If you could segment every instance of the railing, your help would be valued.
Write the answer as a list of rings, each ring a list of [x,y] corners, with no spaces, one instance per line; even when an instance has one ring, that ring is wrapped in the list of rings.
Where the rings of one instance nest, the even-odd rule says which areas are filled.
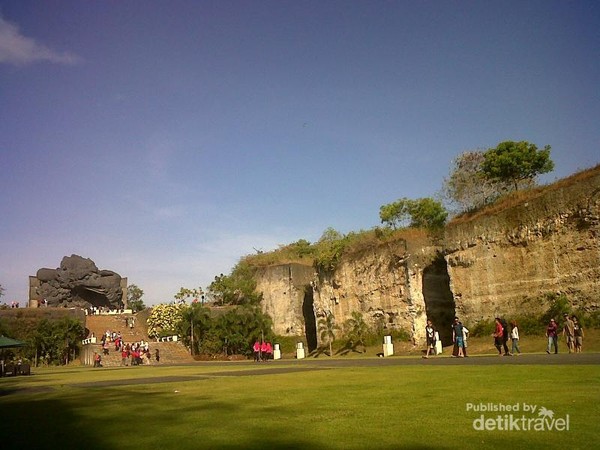
[[[96,344],[96,337],[91,337],[89,338],[83,339],[82,342],[83,345],[90,344]]]
[[[157,339],[157,342],[174,342],[178,341],[178,336],[176,335],[172,335],[174,336],[167,336]]]

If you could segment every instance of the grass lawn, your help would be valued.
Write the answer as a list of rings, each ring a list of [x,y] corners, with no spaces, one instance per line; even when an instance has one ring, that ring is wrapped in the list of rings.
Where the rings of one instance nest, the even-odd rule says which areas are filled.
[[[143,367],[122,369],[58,368],[38,369],[33,376],[0,379],[0,434],[2,449],[188,449],[281,448],[293,449],[504,448],[592,448],[600,434],[600,369],[596,365],[407,366],[349,367],[271,374],[256,372],[278,368],[311,368],[309,361],[251,366],[232,363],[228,365],[204,364],[181,367]],[[483,415],[487,419],[510,413],[467,411],[468,404],[519,405],[518,417],[537,418],[538,413],[523,413],[523,403],[554,411],[554,420],[569,417],[569,431],[476,431],[472,422]],[[112,385],[108,382],[121,380],[143,380],[144,384]],[[226,371],[242,374],[247,370],[253,371],[243,376],[227,376]]]

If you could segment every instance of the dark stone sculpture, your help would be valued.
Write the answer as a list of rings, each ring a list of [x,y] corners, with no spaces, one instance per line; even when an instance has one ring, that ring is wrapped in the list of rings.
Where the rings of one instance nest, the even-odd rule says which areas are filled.
[[[108,307],[112,309],[121,308],[123,304],[123,290],[121,286],[121,275],[108,270],[99,270],[93,260],[76,255],[72,255],[69,257],[65,256],[62,260],[59,268],[55,269],[42,268],[38,270],[36,276],[40,284],[37,291],[40,300],[45,299],[48,306],[61,307],[86,307],[90,306],[103,307]]]

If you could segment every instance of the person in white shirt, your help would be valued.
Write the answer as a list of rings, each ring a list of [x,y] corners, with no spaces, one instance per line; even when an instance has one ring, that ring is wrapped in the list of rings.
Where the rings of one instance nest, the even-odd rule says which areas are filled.
[[[511,333],[512,349],[511,353],[514,355],[519,355],[521,352],[519,346],[519,332],[517,323],[514,319],[511,323]]]

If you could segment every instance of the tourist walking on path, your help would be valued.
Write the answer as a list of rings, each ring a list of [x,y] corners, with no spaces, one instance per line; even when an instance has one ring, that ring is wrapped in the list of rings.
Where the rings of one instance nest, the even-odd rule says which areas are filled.
[[[577,353],[581,353],[582,349],[582,342],[584,335],[583,329],[576,316],[572,316],[572,320],[574,324],[575,351]]]
[[[457,347],[457,357],[464,357],[463,348],[464,348],[463,335],[463,326],[458,317],[455,317],[452,326],[453,337],[453,341]]]
[[[512,347],[511,351],[513,355],[517,355],[521,354],[521,352],[519,346],[519,331],[518,326],[516,320],[511,321],[511,335]]]
[[[574,323],[566,312],[563,316],[565,322],[563,328],[563,336],[565,336],[568,349],[568,352],[571,353],[574,351]]]
[[[558,327],[556,323],[555,319],[551,319],[547,327],[546,334],[548,341],[546,353],[550,354],[552,346],[554,346],[554,353],[558,355]]]
[[[262,361],[266,361],[267,356],[267,352],[268,348],[267,349],[267,344],[264,340],[261,344],[260,349],[260,353],[261,359]]]
[[[426,334],[426,344],[427,346],[425,358],[427,359],[431,351],[433,351],[435,355],[435,344],[436,346],[435,334],[436,330],[432,323],[431,319],[427,319],[427,324],[425,328]]]
[[[496,317],[495,320],[495,330],[492,336],[494,337],[494,345],[498,351],[498,356],[502,356],[502,342],[504,331],[501,322],[500,318]]]
[[[266,347],[266,357],[265,355],[266,360],[272,359],[273,349],[272,344],[268,341],[267,340]]]
[[[502,324],[503,330],[502,343],[504,351],[504,356],[511,356],[513,355],[509,352],[507,343],[509,338],[509,332],[508,325],[507,321],[503,318],[500,318],[501,326]]]

